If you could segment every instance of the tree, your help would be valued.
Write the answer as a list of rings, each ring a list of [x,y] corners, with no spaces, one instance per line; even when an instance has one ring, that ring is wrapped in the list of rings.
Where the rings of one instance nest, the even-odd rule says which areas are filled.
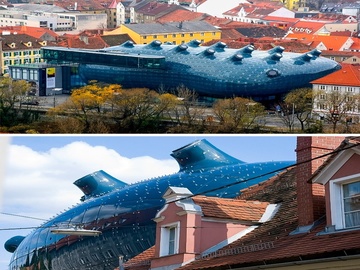
[[[202,128],[201,125],[204,121],[205,108],[198,101],[198,94],[194,91],[188,88],[181,84],[176,90],[177,101],[178,99],[177,105],[173,109],[173,116],[177,122],[178,127],[183,127],[177,130],[183,132],[193,132],[198,130]],[[188,128],[184,128],[185,125]]]
[[[294,124],[295,119],[294,116],[298,119],[301,125],[301,130],[304,131],[305,127],[305,123],[311,118],[311,114],[313,105],[313,92],[311,88],[299,88],[292,91],[287,94],[284,100],[280,105],[282,112],[280,115],[284,123],[288,126],[290,131],[292,131]]]
[[[16,125],[20,121],[29,120],[27,117],[25,120],[24,116],[29,115],[25,113],[27,112],[19,113],[18,109],[15,107],[16,103],[19,103],[21,108],[22,101],[26,98],[26,94],[31,88],[30,84],[23,80],[19,80],[15,81],[8,77],[4,77],[0,79],[0,126],[9,126]]]
[[[154,91],[144,88],[137,88],[120,91],[115,94],[112,100],[113,108],[113,117],[118,123],[119,127],[130,132],[144,132],[157,131],[163,120],[164,116],[171,117],[171,110],[177,105],[177,101],[175,96],[167,93],[161,95]]]
[[[332,132],[336,134],[337,124],[342,123],[348,124],[352,118],[353,112],[358,108],[360,100],[360,95],[349,91],[344,92],[339,90],[325,91],[320,90],[315,93],[315,102],[317,109],[318,113],[321,114],[325,121],[326,121],[332,125]]]
[[[214,113],[220,122],[221,129],[226,132],[239,132],[244,131],[256,125],[256,121],[259,117],[264,115],[265,110],[264,106],[259,103],[252,101],[254,100],[238,97],[227,99],[222,99],[215,102],[213,106]]]
[[[101,131],[105,128],[99,123],[106,119],[100,116],[104,116],[112,105],[111,100],[114,94],[121,91],[121,85],[103,85],[96,82],[92,82],[88,85],[80,88],[73,91],[71,95],[64,103],[49,111],[50,115],[64,114],[68,117],[75,117],[83,123],[79,125],[78,129],[83,125],[83,132],[87,133],[89,132],[93,132],[97,133],[96,127],[101,127]]]

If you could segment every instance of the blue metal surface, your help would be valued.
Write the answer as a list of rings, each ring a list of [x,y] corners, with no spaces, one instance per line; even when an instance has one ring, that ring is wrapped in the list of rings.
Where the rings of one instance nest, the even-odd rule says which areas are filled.
[[[293,89],[308,86],[310,81],[320,78],[337,70],[341,67],[337,62],[320,56],[321,52],[317,50],[302,54],[289,52],[285,52],[285,48],[279,46],[267,51],[255,50],[254,46],[249,45],[240,49],[232,49],[227,47],[225,43],[219,42],[209,47],[200,45],[199,41],[195,40],[186,44],[177,45],[161,44],[160,40],[144,45],[136,45],[129,41],[121,45],[97,50],[91,50],[71,49],[55,47],[45,47],[42,51],[51,50],[59,51],[57,56],[48,58],[45,53],[44,58],[48,61],[73,61],[79,63],[79,74],[85,82],[92,80],[119,84],[126,88],[132,88],[143,87],[158,90],[174,91],[178,86],[184,86],[195,91],[201,96],[222,98],[227,97],[239,96],[265,99],[275,95],[283,94]],[[67,58],[65,57],[73,52],[77,52],[76,59]],[[89,54],[79,61],[78,56],[80,52]]]
[[[186,187],[194,194],[230,198],[236,197],[241,189],[263,181],[276,174],[279,169],[292,165],[293,161],[252,163],[246,163],[228,155],[215,147],[206,140],[199,140],[173,151],[171,155],[178,161],[180,168],[179,172],[171,175],[156,178],[129,185],[116,179],[102,171],[94,172],[74,182],[85,194],[81,203],[45,223],[22,240],[20,237],[9,239],[6,245],[8,251],[14,251],[9,269],[23,269],[28,266],[32,269],[60,270],[81,269],[113,269],[118,266],[118,258],[121,254],[126,260],[135,256],[155,244],[155,224],[152,220],[158,211],[164,204],[162,196],[169,186]],[[102,231],[101,235],[97,237],[86,237],[82,236],[53,234],[49,231],[54,228],[68,228],[74,225],[82,226],[86,229]]]

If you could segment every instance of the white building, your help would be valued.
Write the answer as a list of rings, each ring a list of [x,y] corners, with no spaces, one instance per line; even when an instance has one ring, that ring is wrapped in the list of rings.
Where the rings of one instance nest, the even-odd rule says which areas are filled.
[[[84,14],[77,11],[71,11],[52,5],[23,4],[4,10],[0,10],[0,27],[11,26],[27,26],[47,28],[55,32],[68,31],[81,31],[85,29],[96,29],[107,24],[107,14]]]

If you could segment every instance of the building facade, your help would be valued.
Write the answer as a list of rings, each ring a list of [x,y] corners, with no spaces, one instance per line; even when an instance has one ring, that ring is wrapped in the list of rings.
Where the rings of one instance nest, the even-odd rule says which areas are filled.
[[[351,122],[359,122],[360,110],[360,64],[346,64],[342,63],[342,69],[334,73],[311,82],[313,86],[314,96],[313,113],[321,118],[319,119],[329,118],[333,120],[345,121],[351,118]]]
[[[159,40],[163,43],[169,43],[177,45],[190,42],[192,40],[196,39],[202,42],[207,42],[213,40],[219,40],[221,37],[221,31],[215,27],[206,22],[200,21],[190,21],[186,22],[166,23],[162,24],[158,23],[134,24],[123,24],[117,29],[105,34],[128,34],[136,44],[148,44],[155,40]]]
[[[0,42],[1,46],[0,45],[1,50],[0,54],[1,74],[4,75],[9,74],[9,66],[14,65],[24,65],[41,62],[41,55],[40,51],[42,47],[47,45],[47,41],[37,39],[33,37],[29,36],[25,34],[12,34],[3,32],[1,36]]]

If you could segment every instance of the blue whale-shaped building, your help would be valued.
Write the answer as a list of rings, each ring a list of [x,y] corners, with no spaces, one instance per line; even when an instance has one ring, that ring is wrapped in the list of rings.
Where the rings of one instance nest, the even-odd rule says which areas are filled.
[[[185,87],[196,92],[201,96],[219,98],[239,96],[263,99],[286,93],[293,89],[308,86],[310,82],[340,69],[340,65],[334,61],[320,56],[321,52],[315,49],[303,54],[286,52],[284,47],[279,46],[267,51],[256,50],[252,44],[239,49],[232,49],[222,42],[218,42],[211,46],[201,46],[200,41],[194,40],[186,44],[176,45],[164,44],[156,40],[148,44],[136,45],[129,41],[117,46],[96,50],[73,49],[57,47],[42,47],[42,58],[49,63],[78,63],[78,73],[84,82],[95,80],[102,82],[119,84],[126,88],[137,88],[142,87],[157,90],[174,91],[179,87]]]
[[[124,256],[125,260],[133,257],[155,244],[155,224],[152,220],[165,203],[162,196],[169,186],[186,187],[194,194],[200,194],[228,198],[236,197],[242,189],[265,180],[276,174],[280,171],[294,164],[292,161],[274,162],[248,163],[239,160],[226,154],[205,140],[199,140],[173,151],[171,155],[177,160],[180,168],[178,173],[147,180],[134,184],[129,185],[111,176],[103,171],[98,171],[80,178],[73,183],[85,193],[80,203],[46,222],[25,237],[16,236],[8,240],[5,244],[5,249],[13,254],[9,267],[12,270],[24,269],[69,270],[89,269],[94,270],[113,269],[119,265],[119,256]],[[84,236],[82,231],[99,234],[98,236]],[[76,234],[76,228],[82,228]],[[63,234],[57,234],[61,229]]]

